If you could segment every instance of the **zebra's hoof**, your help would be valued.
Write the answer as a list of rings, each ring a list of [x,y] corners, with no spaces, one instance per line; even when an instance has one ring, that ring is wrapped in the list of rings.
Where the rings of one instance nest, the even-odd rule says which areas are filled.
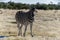
[[[20,34],[17,35],[20,36]]]
[[[32,36],[33,38],[33,35]]]
[[[25,34],[23,34],[23,37],[25,37]]]

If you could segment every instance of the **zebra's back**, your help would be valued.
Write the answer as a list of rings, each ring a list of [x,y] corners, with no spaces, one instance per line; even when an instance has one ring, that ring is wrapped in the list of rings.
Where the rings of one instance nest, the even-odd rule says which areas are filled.
[[[28,14],[24,12],[20,11],[18,11],[15,16],[17,22],[21,23],[25,23],[28,22]]]

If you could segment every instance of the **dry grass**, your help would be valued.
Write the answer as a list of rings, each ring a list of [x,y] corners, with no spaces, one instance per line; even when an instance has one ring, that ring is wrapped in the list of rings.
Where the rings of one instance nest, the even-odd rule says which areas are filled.
[[[34,37],[32,37],[34,38],[30,37],[30,33],[29,26],[28,27],[26,35],[26,37],[21,37],[17,36],[18,30],[16,26],[17,26],[16,23],[15,19],[14,16],[15,18],[15,13],[20,10],[14,10],[4,9],[0,9],[4,12],[1,14],[0,15],[0,35],[7,36],[11,36],[7,38],[4,38],[4,40],[6,39],[7,40],[59,40],[60,38],[60,10],[38,10],[37,9],[38,13],[35,13],[35,19],[33,27],[33,31]],[[22,10],[25,11],[26,13],[26,10]],[[24,26],[23,29],[24,31]],[[28,10],[27,9],[27,11],[28,11]],[[12,36],[14,37],[11,37]]]

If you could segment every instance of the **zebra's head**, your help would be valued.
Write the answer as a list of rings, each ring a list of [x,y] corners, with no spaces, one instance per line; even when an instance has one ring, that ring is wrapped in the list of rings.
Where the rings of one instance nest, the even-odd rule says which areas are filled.
[[[31,13],[31,15],[30,13],[28,17],[29,21],[29,22],[33,22],[34,20],[34,13]]]
[[[34,19],[34,13],[30,11],[29,15],[28,13],[28,18],[31,23]]]
[[[33,6],[30,10],[34,12],[35,10],[35,8]]]
[[[38,13],[37,12],[36,7],[32,7],[31,6],[30,11]]]

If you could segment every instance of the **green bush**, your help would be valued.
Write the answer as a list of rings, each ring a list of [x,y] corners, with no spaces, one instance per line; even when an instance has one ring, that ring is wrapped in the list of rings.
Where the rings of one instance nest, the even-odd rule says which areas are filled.
[[[9,9],[30,9],[31,7],[35,7],[37,9],[47,10],[51,10],[56,9],[56,10],[60,9],[60,5],[56,4],[58,5],[54,4],[42,4],[38,3],[34,4],[28,4],[16,3],[9,1],[8,3],[0,2],[0,8]]]

